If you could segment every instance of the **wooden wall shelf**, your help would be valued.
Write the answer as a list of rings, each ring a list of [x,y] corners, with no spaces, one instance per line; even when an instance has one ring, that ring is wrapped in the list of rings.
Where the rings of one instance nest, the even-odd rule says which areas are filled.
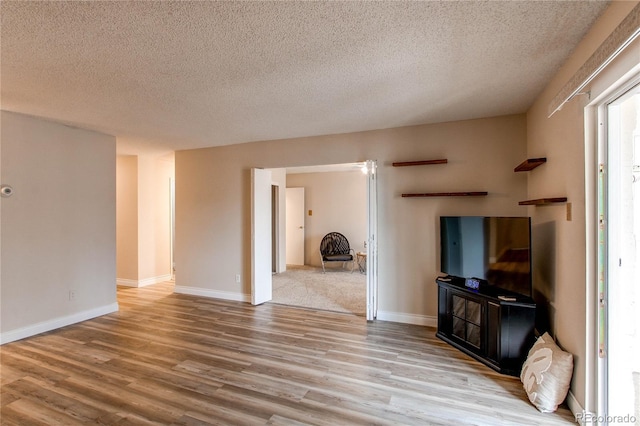
[[[536,206],[554,204],[559,203],[563,203],[567,202],[567,197],[557,197],[555,198],[546,198],[530,200],[522,201],[519,202],[519,205],[532,205]]]
[[[514,170],[514,172],[530,171],[543,164],[547,161],[546,157],[541,157],[543,158],[534,158],[528,159],[523,162],[517,166]]]
[[[439,193],[414,193],[402,194],[402,197],[441,197],[462,196],[484,196],[488,195],[488,192],[441,192]]]
[[[394,167],[417,166],[422,165],[427,165],[444,164],[448,163],[448,159],[438,159],[434,160],[413,161],[405,162],[393,162],[392,165]]]

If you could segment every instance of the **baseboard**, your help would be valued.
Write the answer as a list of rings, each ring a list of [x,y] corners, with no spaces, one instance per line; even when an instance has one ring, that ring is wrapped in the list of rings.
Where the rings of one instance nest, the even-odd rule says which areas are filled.
[[[128,279],[116,278],[116,284],[119,286],[134,287],[138,287],[138,280],[132,280]]]
[[[158,276],[144,279],[139,281],[139,287],[142,287],[159,283],[169,281],[173,278],[171,274],[166,274],[164,275]]]
[[[84,321],[118,311],[119,307],[117,302],[111,304],[65,316],[42,322],[18,329],[2,333],[0,333],[0,345],[23,339],[29,337],[59,328]]]
[[[148,278],[141,280],[134,280],[118,278],[116,280],[116,284],[120,286],[135,287],[142,287],[150,285],[157,284],[162,282],[169,281],[173,278],[171,274],[169,274]]]
[[[437,327],[437,317],[433,316],[418,315],[402,313],[382,311],[378,310],[377,315],[377,319],[379,320],[410,324],[426,326],[431,327]]]
[[[586,424],[583,420],[583,416],[585,412],[584,408],[580,404],[571,391],[569,391],[567,395],[566,402],[568,407],[574,416],[576,420],[581,426]]]
[[[198,296],[220,299],[234,301],[246,302],[250,303],[252,297],[248,294],[246,294],[207,289],[195,287],[182,286],[176,285],[174,288],[174,293],[184,294]]]

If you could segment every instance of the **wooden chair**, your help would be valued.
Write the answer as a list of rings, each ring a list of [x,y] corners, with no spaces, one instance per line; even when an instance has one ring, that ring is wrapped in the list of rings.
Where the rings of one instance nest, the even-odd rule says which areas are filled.
[[[340,233],[336,232],[331,232],[323,237],[320,246],[320,255],[324,274],[326,272],[325,267],[325,262],[342,262],[344,269],[344,265],[347,261],[352,263],[351,272],[353,272],[355,264],[355,253],[353,249],[352,250],[346,237]]]

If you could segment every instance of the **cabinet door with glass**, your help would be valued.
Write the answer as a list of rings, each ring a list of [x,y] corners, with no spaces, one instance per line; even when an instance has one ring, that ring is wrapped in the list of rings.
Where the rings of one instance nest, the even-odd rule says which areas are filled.
[[[481,349],[482,311],[482,307],[481,303],[458,294],[452,294],[452,334],[460,339],[476,348]]]

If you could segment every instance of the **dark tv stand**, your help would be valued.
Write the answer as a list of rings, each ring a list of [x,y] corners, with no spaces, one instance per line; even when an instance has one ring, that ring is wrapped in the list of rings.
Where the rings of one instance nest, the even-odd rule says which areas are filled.
[[[437,337],[501,373],[518,376],[529,349],[534,341],[535,311],[535,303],[532,298],[490,286],[486,282],[482,282],[476,291],[465,286],[465,279],[456,277],[440,277],[435,280],[438,285],[438,324]]]

